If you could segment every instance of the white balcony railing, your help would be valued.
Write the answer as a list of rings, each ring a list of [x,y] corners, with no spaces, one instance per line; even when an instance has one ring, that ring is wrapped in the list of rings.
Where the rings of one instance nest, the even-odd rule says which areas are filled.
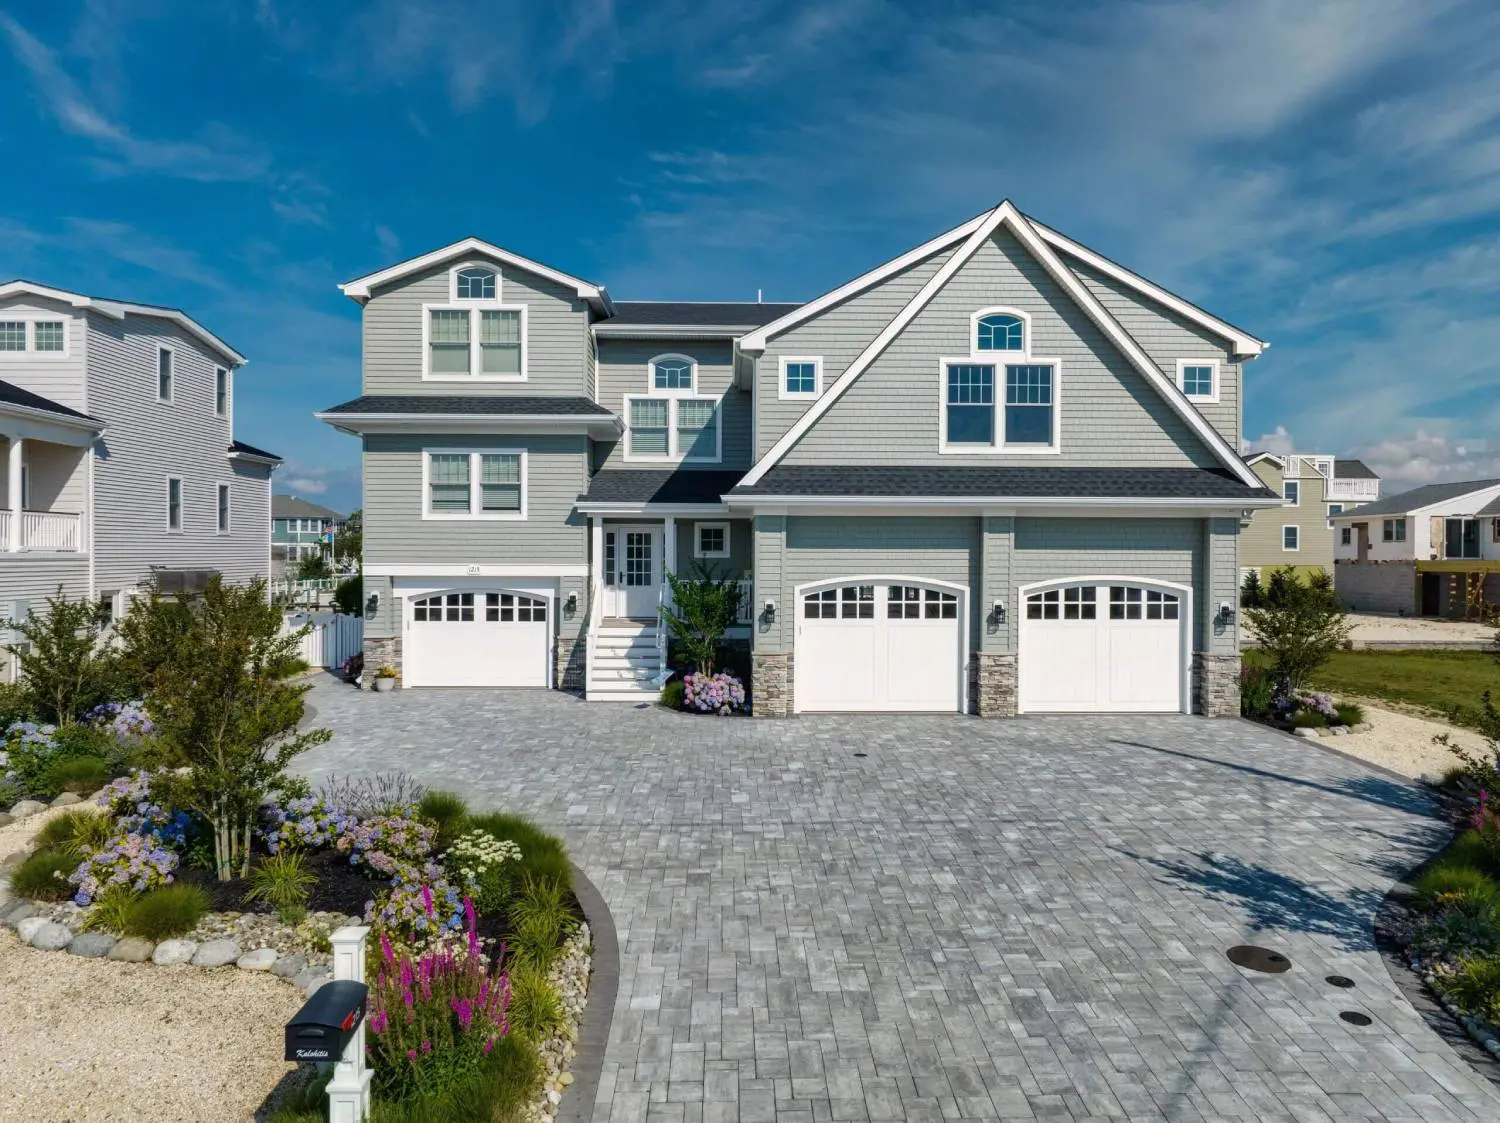
[[[1368,478],[1353,478],[1339,479],[1327,480],[1326,491],[1326,498],[1331,501],[1358,502],[1371,502],[1379,498],[1379,480]]]
[[[52,552],[77,552],[81,551],[81,516],[75,513],[23,511],[19,539],[19,549],[23,551]],[[11,510],[0,510],[0,551],[11,551],[12,514]]]

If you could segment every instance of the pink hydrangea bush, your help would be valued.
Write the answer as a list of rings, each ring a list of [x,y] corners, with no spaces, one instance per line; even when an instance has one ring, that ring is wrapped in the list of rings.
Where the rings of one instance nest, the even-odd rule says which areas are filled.
[[[134,893],[140,893],[172,883],[179,860],[178,855],[166,847],[156,833],[121,830],[105,848],[94,853],[84,860],[69,878],[69,882],[78,888],[73,899],[79,906],[88,906],[108,888],[121,886]]]
[[[284,804],[269,802],[262,807],[264,825],[260,831],[270,853],[277,854],[285,846],[307,850],[318,849],[334,844],[355,825],[355,818],[320,795],[290,799]]]
[[[684,676],[683,708],[703,713],[724,715],[745,710],[746,695],[742,682],[733,675],[723,671],[709,676],[697,671]]]
[[[464,920],[464,907],[458,890],[446,880],[442,870],[434,861],[420,867],[404,866],[397,869],[388,888],[366,904],[365,921],[382,932],[424,948],[460,928]]]
[[[339,852],[349,854],[351,865],[364,864],[377,873],[393,877],[403,868],[424,866],[432,853],[435,829],[410,815],[382,815],[356,821],[351,819],[334,844]]]

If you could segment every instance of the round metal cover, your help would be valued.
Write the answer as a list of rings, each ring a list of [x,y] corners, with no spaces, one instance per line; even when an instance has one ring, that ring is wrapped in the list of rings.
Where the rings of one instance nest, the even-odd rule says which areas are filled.
[[[1241,945],[1228,949],[1227,958],[1237,966],[1251,970],[1267,973],[1281,973],[1289,970],[1291,963],[1286,956],[1268,949],[1251,945]]]
[[[1339,975],[1330,975],[1324,979],[1330,985],[1340,988],[1353,988],[1355,984],[1353,980],[1347,977]]]
[[[1354,1011],[1344,1011],[1339,1014],[1340,1019],[1350,1024],[1357,1026],[1368,1026],[1372,1024],[1372,1020],[1368,1015]]]

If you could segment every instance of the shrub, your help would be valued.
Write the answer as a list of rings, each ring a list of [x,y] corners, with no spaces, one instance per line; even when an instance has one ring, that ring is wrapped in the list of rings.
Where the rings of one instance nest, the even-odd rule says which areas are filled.
[[[1339,720],[1344,724],[1351,727],[1363,723],[1365,719],[1365,714],[1362,707],[1358,703],[1336,703],[1336,708]]]
[[[81,906],[86,906],[112,886],[124,886],[137,893],[172,884],[179,861],[178,855],[165,847],[160,837],[153,833],[138,833],[125,830],[117,832],[106,847],[91,854],[80,864],[76,864],[68,879],[76,889],[72,899]]]
[[[362,616],[363,601],[361,576],[355,575],[342,580],[336,585],[331,602],[336,612],[356,617]]]
[[[416,806],[417,816],[437,829],[433,847],[440,852],[446,850],[465,827],[468,815],[468,804],[455,793],[431,790],[426,792]]]
[[[361,821],[351,821],[337,839],[335,845],[340,852],[350,855],[351,864],[364,864],[377,873],[392,876],[402,869],[419,867],[427,861],[433,850],[434,828],[408,815],[373,816]]]
[[[48,787],[81,795],[93,793],[106,785],[113,775],[108,763],[100,757],[80,756],[56,760],[47,768],[46,781]]]
[[[365,921],[386,933],[406,941],[418,948],[426,947],[462,926],[464,915],[461,895],[434,862],[421,868],[401,867],[393,876],[389,887],[383,890],[367,905]]]
[[[130,910],[137,897],[128,888],[121,886],[113,886],[103,892],[99,899],[95,901],[86,918],[85,927],[91,930],[96,930],[119,934],[123,933],[128,920]]]
[[[40,850],[25,859],[10,875],[11,889],[16,895],[42,901],[56,902],[65,900],[72,895],[72,887],[67,879],[78,865],[77,858],[61,850]]]
[[[490,1054],[473,1073],[451,1081],[444,1089],[398,1101],[376,1098],[372,1105],[370,1123],[513,1123],[527,1117],[527,1109],[541,1089],[545,1071],[535,1045],[530,1041],[513,1034],[508,1034],[496,1042]],[[302,1119],[294,1117],[286,1123],[303,1123]],[[271,1123],[282,1123],[274,1116]],[[325,1118],[320,1113],[317,1123]]]
[[[1240,605],[1242,609],[1260,608],[1264,606],[1266,599],[1265,589],[1258,569],[1251,569],[1246,574],[1240,588]]]
[[[163,846],[175,849],[186,845],[192,821],[185,811],[168,809],[158,789],[162,787],[160,775],[138,770],[125,777],[118,778],[105,787],[97,802],[113,815],[119,832],[154,835]]]
[[[211,900],[207,892],[198,886],[182,884],[162,887],[151,891],[133,901],[125,914],[123,929],[125,934],[159,941],[184,935],[193,930],[201,918],[210,909]]]
[[[282,803],[266,803],[262,809],[264,825],[260,832],[271,854],[276,854],[286,847],[317,849],[331,845],[354,824],[354,819],[340,808],[329,803],[324,796],[308,796],[293,797]]]
[[[115,826],[110,816],[80,807],[68,810],[46,821],[34,837],[33,842],[38,850],[56,849],[72,855],[76,860],[81,859],[86,851],[92,851],[107,845],[110,837],[115,833]]]
[[[547,1039],[557,1033],[564,1021],[565,1013],[559,994],[548,979],[544,970],[526,959],[512,962],[510,970],[511,997],[508,1016],[512,1031],[538,1041]]]
[[[302,855],[293,849],[261,858],[251,873],[251,886],[244,896],[246,901],[262,901],[271,906],[284,922],[296,923],[305,917],[310,888],[316,884],[317,879],[306,867]]]
[[[423,797],[427,789],[407,773],[398,771],[367,776],[338,778],[332,775],[322,783],[318,794],[328,806],[341,808],[347,813],[360,819],[383,815],[398,815],[406,812]]]
[[[666,576],[671,589],[671,602],[663,607],[662,614],[672,639],[678,646],[684,657],[699,674],[710,675],[725,633],[736,621],[742,588],[737,580],[719,580],[710,569],[699,563],[691,577],[684,577],[669,572]]]
[[[724,715],[744,709],[746,696],[743,684],[734,676],[723,672],[712,675],[691,672],[684,678],[684,708],[691,711]]]
[[[521,858],[520,848],[512,841],[498,839],[483,830],[472,830],[459,837],[445,855],[445,865],[452,880],[464,887],[464,892],[473,899],[476,907],[482,913],[498,912],[510,898],[514,879],[512,872]]]
[[[1468,1012],[1483,1015],[1494,1023],[1500,1024],[1500,954],[1482,954],[1463,957],[1454,973],[1442,984],[1449,996]]]
[[[1496,708],[1491,692],[1486,690],[1481,696],[1475,727],[1487,741],[1486,750],[1474,751],[1454,742],[1449,734],[1444,733],[1433,738],[1434,743],[1445,747],[1456,756],[1467,774],[1467,784],[1476,791],[1500,792],[1500,711]]]
[[[664,707],[675,710],[683,709],[684,702],[685,684],[681,679],[672,679],[666,683],[662,689],[659,701]]]
[[[1346,612],[1337,602],[1330,575],[1321,572],[1306,582],[1299,580],[1291,569],[1274,571],[1266,589],[1264,605],[1244,608],[1244,613],[1270,662],[1273,677],[1285,692],[1300,690],[1307,680],[1343,643],[1347,635]]]
[[[510,934],[509,952],[518,960],[531,963],[544,970],[554,962],[564,943],[577,927],[577,921],[567,906],[563,884],[555,880],[527,877],[509,910]]]
[[[111,774],[107,757],[115,748],[115,741],[109,734],[90,726],[76,724],[62,727],[34,722],[18,722],[6,729],[5,748],[9,755],[8,767],[16,783],[29,795],[50,799],[63,790],[63,782],[70,779],[77,785],[103,768],[104,773],[98,782],[86,788],[80,786],[69,790],[93,791],[107,783]],[[86,768],[80,766],[76,776],[64,762],[86,757],[95,763]]]
[[[4,645],[17,661],[21,683],[31,710],[56,725],[69,725],[79,720],[90,708],[109,698],[120,682],[115,652],[103,639],[105,624],[101,603],[86,598],[75,601],[68,599],[60,584],[56,596],[47,598],[45,612],[29,614],[25,620],[11,622],[23,642]]]
[[[1315,710],[1299,710],[1293,714],[1290,720],[1291,724],[1294,728],[1325,728],[1330,724],[1327,716]]]
[[[1435,864],[1422,873],[1414,882],[1418,903],[1424,910],[1436,910],[1463,897],[1500,903],[1500,886],[1481,870],[1450,857]]]
[[[1271,714],[1275,680],[1268,669],[1252,665],[1245,665],[1241,672],[1241,710],[1242,716],[1256,720],[1266,720]]]
[[[470,827],[489,833],[499,839],[513,841],[520,849],[520,859],[512,872],[518,885],[525,877],[559,882],[564,885],[571,885],[572,869],[562,842],[529,819],[516,814],[496,812],[470,818]]]

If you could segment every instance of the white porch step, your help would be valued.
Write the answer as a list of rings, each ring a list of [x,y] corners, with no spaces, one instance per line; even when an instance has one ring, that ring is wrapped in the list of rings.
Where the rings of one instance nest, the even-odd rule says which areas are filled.
[[[588,668],[586,698],[591,701],[642,703],[655,701],[660,690],[648,683],[661,671],[661,652],[658,645],[659,633],[656,625],[649,623],[621,623],[602,626],[593,636],[591,661]]]
[[[659,695],[659,691],[624,688],[620,689],[595,687],[588,690],[586,700],[590,702],[615,703],[650,704],[655,702]]]

